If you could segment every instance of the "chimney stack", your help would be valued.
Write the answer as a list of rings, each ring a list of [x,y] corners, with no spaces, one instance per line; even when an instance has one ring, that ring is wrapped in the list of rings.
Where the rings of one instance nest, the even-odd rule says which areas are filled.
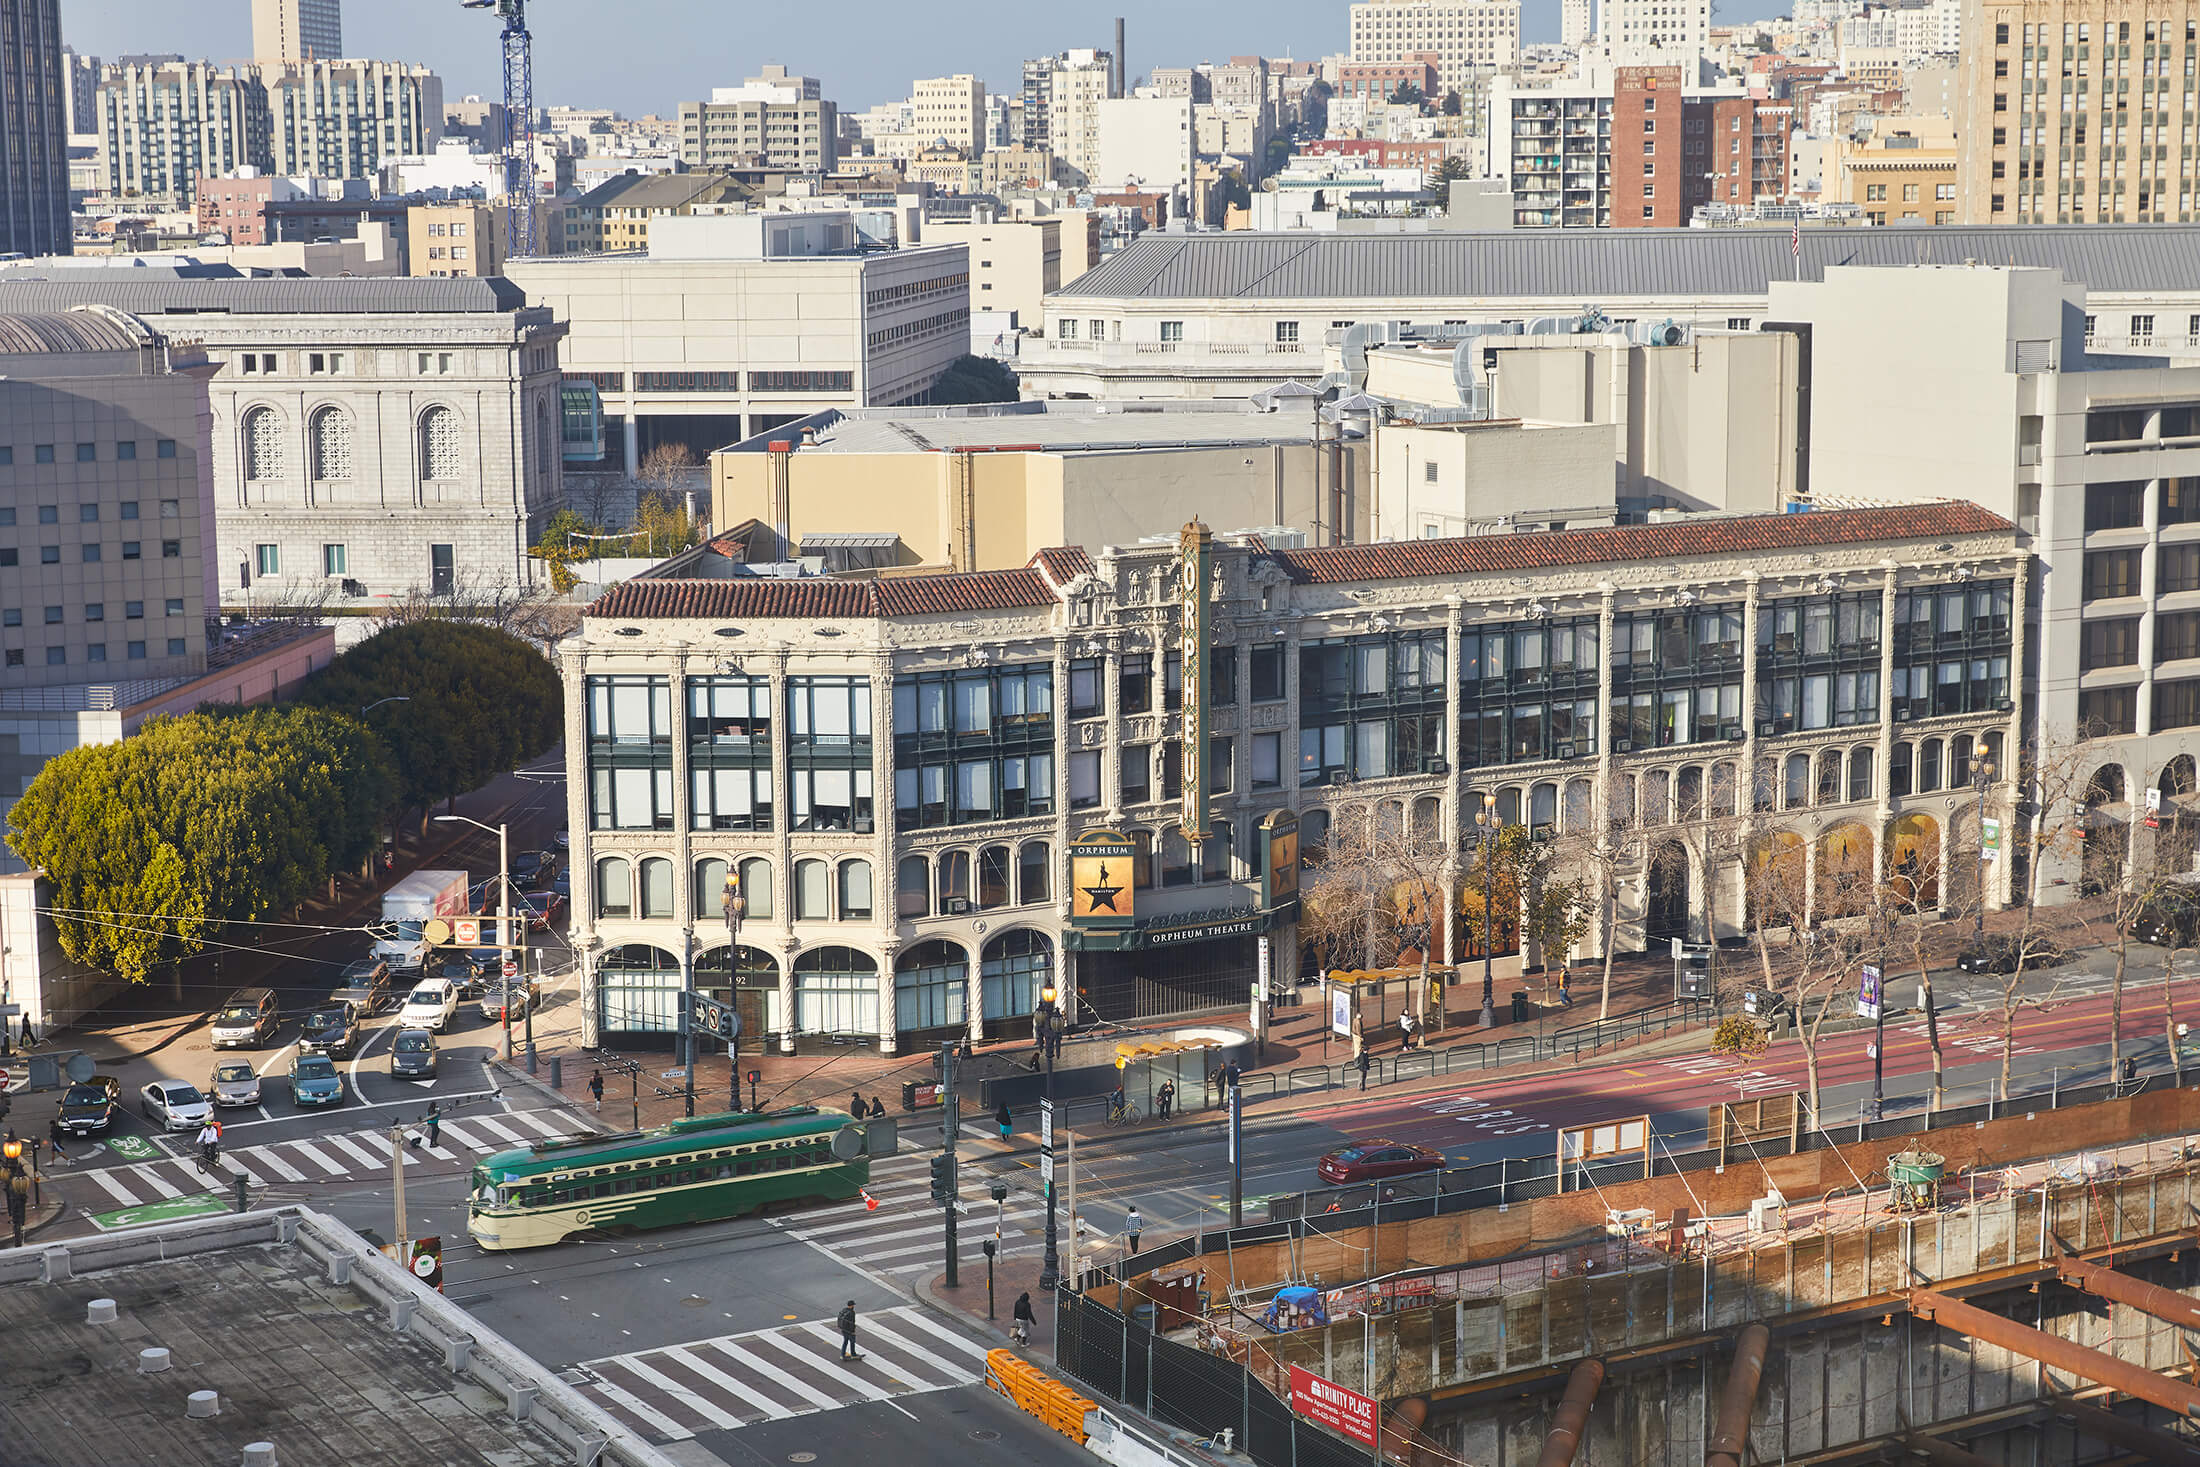
[[[1127,96],[1128,74],[1124,52],[1125,40],[1125,20],[1119,15],[1114,22],[1113,68],[1114,74],[1113,97],[1119,99]]]

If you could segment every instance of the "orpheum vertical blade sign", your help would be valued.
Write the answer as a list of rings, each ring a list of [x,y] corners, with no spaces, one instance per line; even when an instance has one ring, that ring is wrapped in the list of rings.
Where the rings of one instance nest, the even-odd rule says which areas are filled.
[[[1312,1421],[1371,1447],[1377,1443],[1377,1404],[1373,1399],[1342,1387],[1294,1365],[1290,1374],[1291,1405],[1294,1411]]]
[[[1180,651],[1182,732],[1179,760],[1181,795],[1181,822],[1184,839],[1196,849],[1207,839],[1208,740],[1207,735],[1209,610],[1213,587],[1212,535],[1206,526],[1195,518],[1180,530],[1180,589],[1182,604]]]

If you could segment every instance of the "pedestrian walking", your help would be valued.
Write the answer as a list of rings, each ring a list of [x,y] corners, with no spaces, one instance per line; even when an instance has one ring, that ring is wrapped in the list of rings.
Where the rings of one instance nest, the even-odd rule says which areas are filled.
[[[1139,1252],[1140,1238],[1143,1228],[1143,1219],[1134,1203],[1127,1212],[1124,1227],[1124,1231],[1129,1254],[1134,1256]]]
[[[73,1163],[73,1159],[63,1148],[62,1139],[65,1134],[58,1113],[50,1123],[50,1131],[48,1145],[58,1161]]]
[[[1412,1049],[1413,1037],[1413,1023],[1411,1013],[1401,1012],[1398,1022],[1401,1038],[1401,1052]]]
[[[1004,1102],[998,1107],[995,1118],[1000,1138],[1004,1143],[1010,1140],[1012,1129],[1012,1112],[1008,1104]]]
[[[879,1096],[875,1095],[870,1099],[869,1112],[870,1119],[884,1119],[886,1115],[886,1108]]]
[[[1564,1007],[1571,1007],[1572,1001],[1570,993],[1570,968],[1562,965],[1561,972],[1559,978],[1558,995],[1559,1003]]]
[[[1164,1081],[1156,1096],[1158,1118],[1165,1121],[1171,1117],[1175,1095],[1173,1080]]]
[[[601,1069],[597,1068],[590,1077],[587,1087],[593,1099],[596,1112],[600,1113],[601,1109],[604,1089],[604,1079]]]
[[[1030,1293],[1026,1291],[1020,1294],[1012,1309],[1012,1324],[1010,1334],[1013,1343],[1020,1348],[1028,1348],[1035,1319]]]
[[[864,1119],[868,1113],[868,1103],[858,1090],[852,1094],[849,1110],[854,1119]]]
[[[856,1334],[857,1316],[854,1301],[848,1300],[839,1314],[837,1320],[841,1336],[841,1361],[862,1359],[856,1348]]]

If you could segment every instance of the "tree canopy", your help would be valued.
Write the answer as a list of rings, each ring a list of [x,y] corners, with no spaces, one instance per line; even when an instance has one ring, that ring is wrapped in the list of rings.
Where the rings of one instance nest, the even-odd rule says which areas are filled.
[[[931,403],[942,405],[1016,402],[1019,396],[1019,382],[1013,370],[997,360],[973,355],[964,355],[953,362],[937,380],[931,392]]]

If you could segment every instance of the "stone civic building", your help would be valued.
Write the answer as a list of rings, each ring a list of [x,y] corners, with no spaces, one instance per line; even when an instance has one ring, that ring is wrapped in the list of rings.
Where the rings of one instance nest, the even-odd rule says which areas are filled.
[[[1982,809],[2008,811],[2005,745],[2017,723],[2028,563],[2009,522],[1965,503],[1704,517],[1652,525],[1289,551],[1240,535],[1208,543],[1203,636],[1188,636],[1187,556],[1175,546],[1042,550],[1021,570],[876,578],[683,578],[698,561],[672,562],[605,593],[563,647],[575,877],[572,941],[584,964],[589,1043],[675,1029],[685,982],[740,1004],[745,1029],[787,1048],[828,1036],[894,1051],[948,1037],[1026,1033],[1038,989],[1055,982],[1077,1009],[1115,1020],[1244,1005],[1263,955],[1283,981],[1311,966],[1267,838],[1295,814],[1315,872],[1334,821],[1370,818],[1421,834],[1459,883],[1487,794],[1505,823],[1617,843],[1619,944],[1737,934],[1746,922],[1748,861],[1791,861],[1818,918],[1848,911],[1856,870],[1911,874],[1926,905],[1960,901]],[[1122,839],[1134,919],[1099,931],[1070,905],[1071,849]],[[1471,958],[1460,901],[1448,901],[1442,950]],[[719,902],[730,872],[748,906],[732,932]],[[1973,789],[1980,753],[1997,757],[1994,780]],[[1204,758],[1187,765],[1183,744],[1205,728]],[[1495,944],[1518,946],[1501,902]]]
[[[217,526],[216,584],[223,609],[248,610],[286,602],[374,603],[413,592],[446,595],[525,585],[532,573],[525,551],[563,500],[558,355],[565,328],[504,279],[245,278],[229,272],[54,267],[36,263],[0,272],[0,310],[31,312],[102,303],[129,312],[222,368],[210,381],[211,443]]]

